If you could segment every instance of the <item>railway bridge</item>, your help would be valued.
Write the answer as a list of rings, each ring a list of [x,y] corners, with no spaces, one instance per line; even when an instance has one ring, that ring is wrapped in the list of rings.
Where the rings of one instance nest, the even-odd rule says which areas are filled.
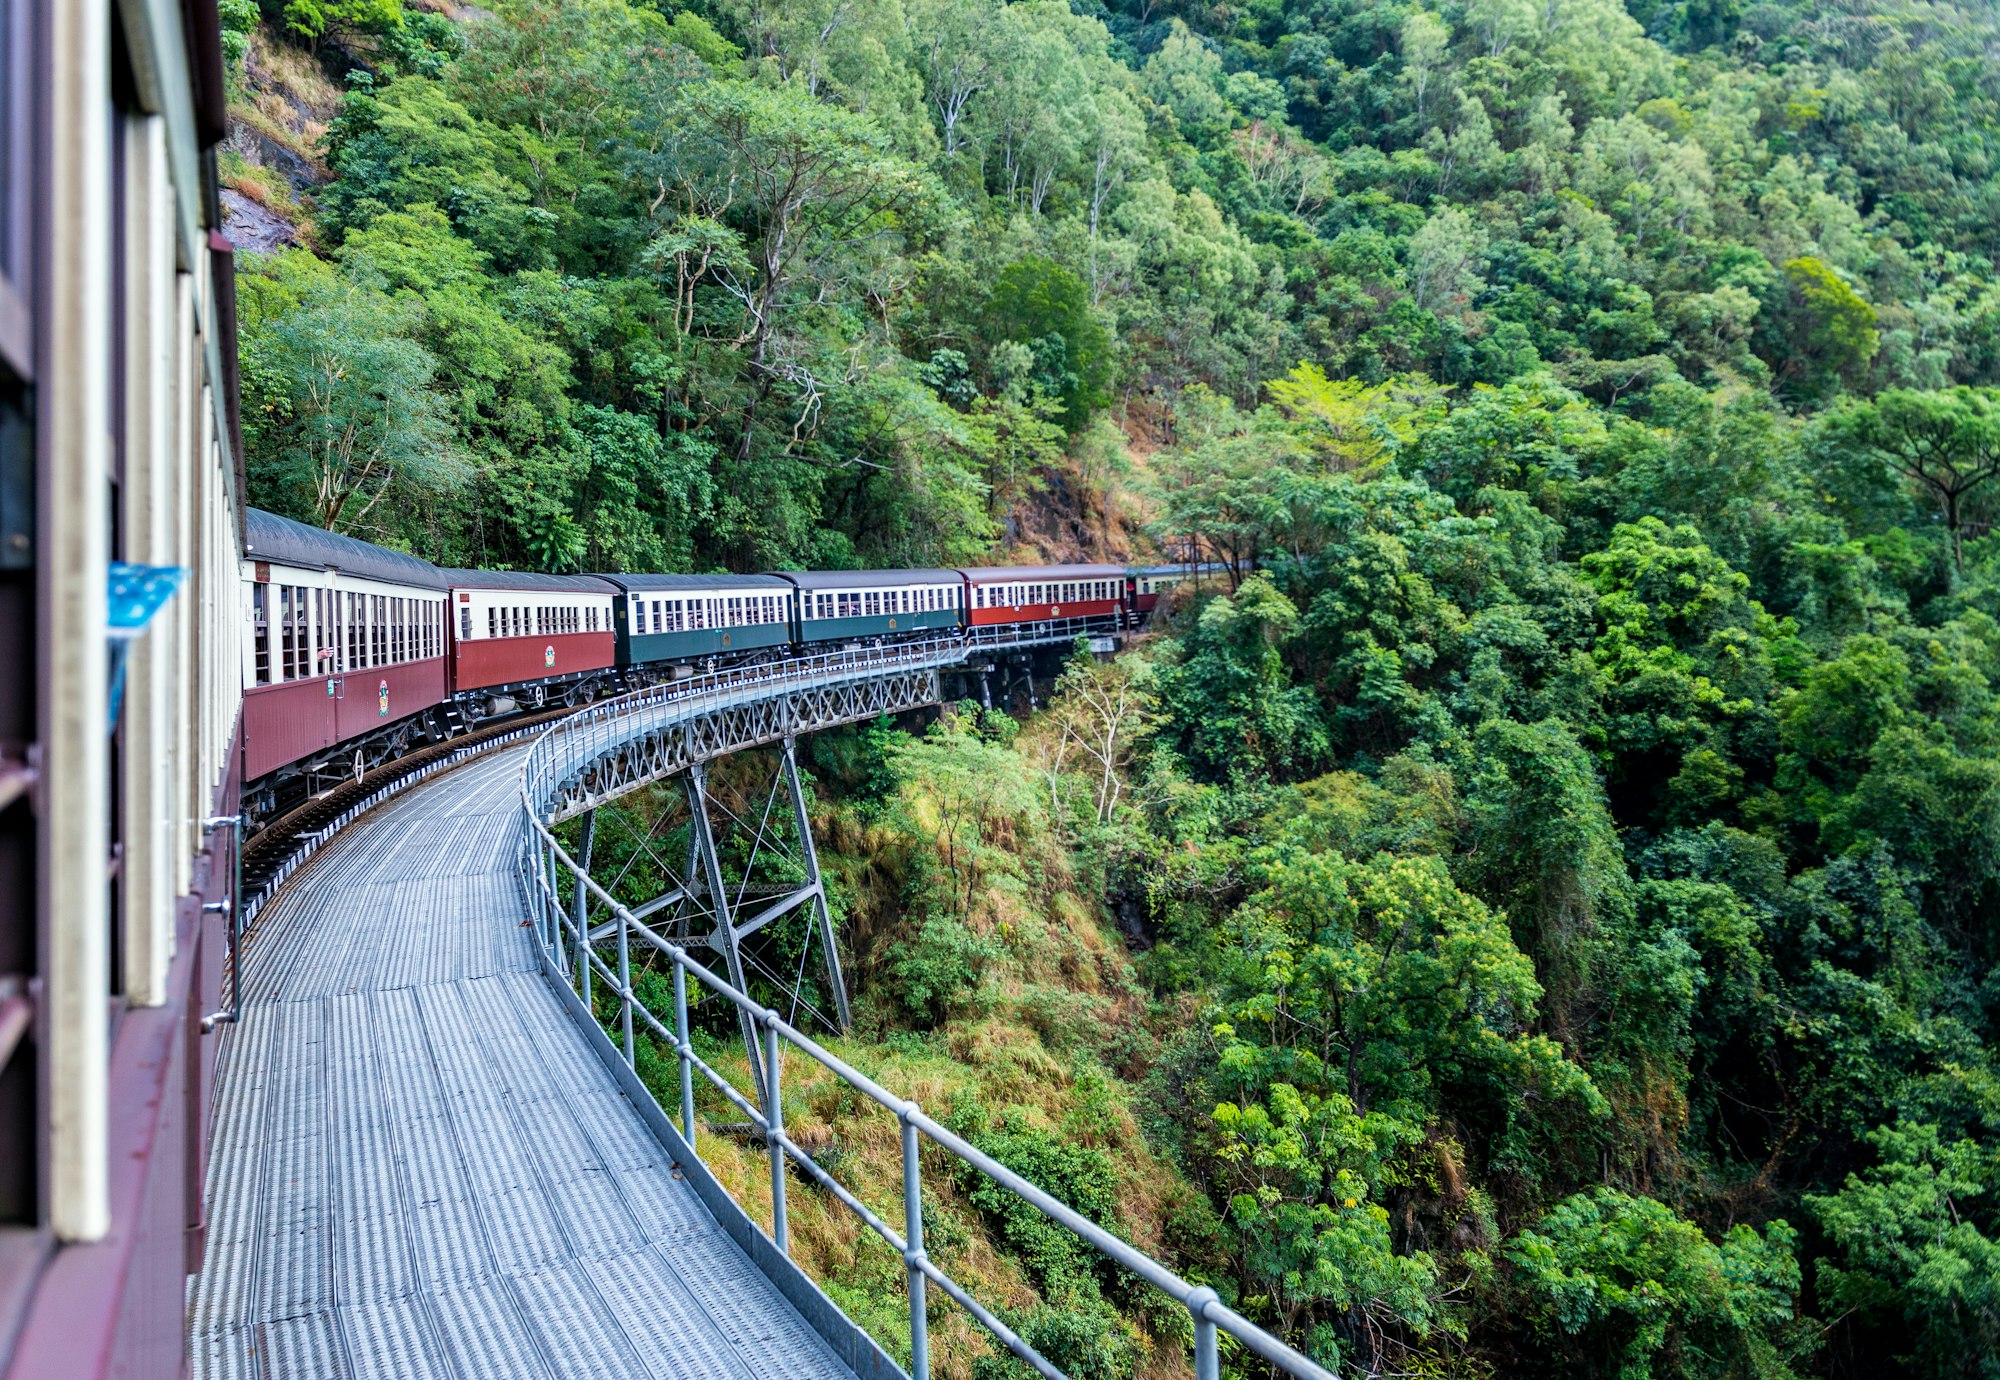
[[[936,1308],[962,1307],[1035,1374],[1063,1374],[928,1257],[923,1244],[924,1169],[954,1158],[994,1178],[1189,1310],[1197,1376],[1218,1376],[1222,1340],[1290,1375],[1327,1374],[1186,1281],[998,1164],[749,995],[744,939],[789,915],[810,927],[844,1017],[844,992],[795,761],[799,735],[938,703],[948,675],[992,649],[956,638],[803,657],[641,691],[457,754],[361,802],[286,867],[239,941],[240,996],[222,1035],[205,1259],[191,1291],[190,1323],[196,1380],[393,1376],[928,1377],[928,1319]],[[784,1134],[784,1067],[803,1058],[831,1070],[900,1125],[906,1185],[900,1205],[868,1205]],[[908,1330],[879,1340],[854,1325],[788,1257],[786,1198],[800,1185],[839,1199],[904,1263]],[[678,777],[688,795],[688,860],[659,898],[623,905],[587,868],[593,813],[626,793]],[[718,757],[775,745],[776,779],[763,818],[790,816],[797,883],[781,895],[746,890],[714,840],[705,772]],[[769,1152],[770,1229],[757,1226],[701,1162],[700,1086],[733,1104]],[[694,989],[737,1009],[749,1073],[739,1087],[698,1051],[687,1012]],[[636,1040],[654,1038],[679,1064],[678,1104],[663,1108],[636,1074]],[[633,987],[634,955],[647,949],[672,965],[674,1002],[654,1010]],[[752,848],[779,847],[776,827],[753,829]]]
[[[1123,610],[1121,569],[888,572],[579,583],[362,560],[321,546],[287,556],[248,520],[236,347],[235,254],[222,226],[218,150],[229,130],[223,39],[215,0],[0,0],[0,1380],[175,1376],[342,1380],[352,1377],[928,1377],[930,1319],[962,1309],[1034,1374],[1059,1374],[924,1250],[926,1175],[984,1173],[1187,1310],[1194,1374],[1216,1377],[1223,1351],[1298,1376],[1326,1373],[862,1075],[793,1021],[842,1024],[844,987],[797,776],[796,739],[834,725],[936,702],[968,668],[1070,640],[1062,615]],[[439,706],[444,737],[314,831],[245,904],[239,832],[247,815],[282,808],[245,789],[370,727],[396,734],[408,703]],[[791,1260],[786,1195],[807,1187],[847,1206],[901,1263],[910,1306],[894,1336],[869,1336]],[[786,1068],[826,1069],[897,1124],[905,1170],[900,1203],[866,1203],[786,1134]],[[586,699],[612,662],[688,664],[673,639],[695,630],[721,646],[774,659],[650,688],[470,744],[442,708],[449,647],[453,692],[483,720],[519,710],[509,687],[554,679]],[[673,779],[687,801],[661,891],[634,903],[591,874],[595,814],[628,792]],[[769,1226],[754,1221],[705,1168],[696,1087],[769,1153]],[[775,765],[763,808],[718,839],[710,766],[750,747]],[[760,945],[782,925],[816,946],[821,1011],[758,971]],[[695,994],[745,1040],[744,1070],[732,1083],[688,1025]],[[636,1072],[642,1049],[672,1070],[663,1107]],[[901,640],[889,649],[793,652],[876,635],[871,619]],[[671,999],[634,980],[635,962],[671,968]],[[1131,611],[1158,595],[1139,571]]]

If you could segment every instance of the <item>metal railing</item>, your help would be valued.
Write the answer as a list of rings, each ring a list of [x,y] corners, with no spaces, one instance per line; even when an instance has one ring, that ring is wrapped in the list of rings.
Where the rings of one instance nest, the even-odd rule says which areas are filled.
[[[552,769],[558,765],[567,767],[569,776],[612,755],[622,747],[692,711],[706,712],[768,697],[785,690],[818,689],[878,678],[890,672],[954,667],[984,651],[1063,644],[1119,632],[1120,618],[1111,615],[972,629],[903,642],[854,647],[729,668],[629,692],[575,712],[541,734],[524,765],[524,782],[546,782],[547,794],[529,802],[537,812],[549,809],[566,780]]]
[[[954,638],[827,654],[707,676],[629,694],[546,728],[527,755],[522,774],[523,806],[530,827],[521,836],[520,865],[537,935],[553,969],[569,973],[590,1011],[592,979],[597,977],[619,1006],[619,1040],[627,1068],[636,1068],[636,1032],[640,1027],[674,1050],[679,1066],[679,1123],[690,1150],[696,1146],[695,1077],[697,1071],[762,1134],[769,1154],[774,1245],[789,1256],[785,1162],[832,1195],[900,1256],[906,1272],[913,1380],[930,1380],[926,1289],[935,1285],[1015,1356],[1050,1380],[1067,1380],[1061,1371],[932,1261],[924,1246],[920,1148],[925,1138],[1070,1231],[1106,1258],[1183,1306],[1192,1320],[1197,1380],[1219,1380],[1221,1333],[1288,1376],[1334,1380],[1333,1374],[1223,1304],[1212,1287],[1194,1285],[931,1119],[915,1102],[898,1097],[672,944],[651,946],[673,965],[672,1022],[650,1009],[632,987],[631,938],[651,931],[566,852],[545,817],[563,789],[562,775],[618,747],[648,716],[711,709],[730,697],[781,693],[806,684],[954,663],[985,646],[1011,644]],[[896,1116],[901,1128],[903,1219],[900,1231],[812,1159],[784,1130],[782,1064],[789,1047]],[[763,1038],[761,1107],[695,1050],[688,1014],[689,978],[749,1017]],[[600,955],[590,935],[589,896],[615,919],[615,961]],[[1021,641],[1056,642],[1072,634],[1068,629]],[[565,890],[576,898],[575,916],[563,902]]]

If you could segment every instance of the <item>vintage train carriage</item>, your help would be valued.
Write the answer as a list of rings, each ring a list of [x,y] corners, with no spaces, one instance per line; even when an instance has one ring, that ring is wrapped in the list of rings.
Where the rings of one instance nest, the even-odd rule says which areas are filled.
[[[243,570],[244,621],[249,634],[243,645],[244,744],[242,778],[248,782],[331,755],[332,750],[443,703],[446,691],[443,615],[446,589],[442,575],[426,561],[255,509],[246,512]]]
[[[1198,580],[1221,569],[1212,564],[1180,563],[1131,568],[1127,573],[1128,598],[1132,611],[1142,618],[1150,615],[1164,595],[1190,579]]]
[[[1116,617],[1123,613],[1126,589],[1125,568],[1107,564],[1077,564],[1036,567],[969,568],[961,571],[968,586],[967,623],[973,628],[1083,618]]]
[[[451,667],[450,692],[473,717],[510,712],[524,704],[540,705],[553,697],[567,701],[590,698],[610,681],[615,665],[613,606],[619,592],[611,583],[594,576],[460,570],[442,571],[450,591]]]
[[[785,572],[782,577],[799,590],[799,639],[802,644],[904,636],[925,631],[955,631],[963,625],[964,577],[959,571],[914,569],[877,571]]]
[[[793,588],[782,579],[765,575],[609,574],[601,577],[619,590],[613,612],[617,665],[622,668],[648,665],[681,666],[717,659],[734,660],[767,648],[784,648],[792,640]]]

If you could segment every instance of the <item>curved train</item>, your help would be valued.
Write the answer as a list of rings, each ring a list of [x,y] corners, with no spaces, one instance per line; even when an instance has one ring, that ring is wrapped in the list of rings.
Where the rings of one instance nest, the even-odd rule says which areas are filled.
[[[706,670],[839,646],[953,634],[982,639],[1038,626],[1112,631],[1145,620],[1164,592],[1198,568],[1184,565],[1129,568],[1109,564],[707,575],[649,574],[552,575],[439,568],[424,560],[253,509],[247,512],[243,564],[243,804],[249,818],[263,820],[323,782],[361,772],[417,746],[454,737],[483,721],[554,705],[571,705]]]

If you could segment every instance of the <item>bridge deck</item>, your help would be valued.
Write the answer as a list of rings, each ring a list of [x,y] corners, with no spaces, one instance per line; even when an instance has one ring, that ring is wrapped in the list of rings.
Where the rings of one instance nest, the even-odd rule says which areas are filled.
[[[210,1176],[208,1253],[190,1307],[195,1380],[648,1375],[660,1377],[850,1376],[832,1350],[718,1225],[562,1009],[538,969],[513,872],[519,816],[518,750],[475,761],[394,799],[335,839],[264,913],[248,957],[243,1022],[226,1036]]]

